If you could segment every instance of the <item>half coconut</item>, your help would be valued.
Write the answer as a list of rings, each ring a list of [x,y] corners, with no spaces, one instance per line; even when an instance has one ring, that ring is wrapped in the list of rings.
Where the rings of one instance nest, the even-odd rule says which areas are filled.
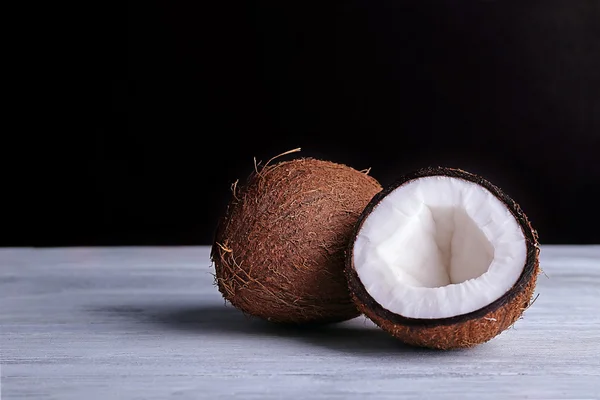
[[[406,343],[418,346],[443,349],[471,347],[489,340],[511,326],[531,303],[539,270],[539,248],[537,234],[520,208],[507,194],[480,176],[462,170],[438,167],[423,169],[407,175],[372,199],[360,217],[348,250],[346,273],[353,299],[360,311],[382,328]]]

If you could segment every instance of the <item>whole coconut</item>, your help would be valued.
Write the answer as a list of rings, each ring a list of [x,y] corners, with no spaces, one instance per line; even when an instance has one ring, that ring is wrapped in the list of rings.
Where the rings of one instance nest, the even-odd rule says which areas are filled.
[[[216,232],[211,254],[215,268],[216,282],[221,293],[233,306],[247,314],[280,323],[322,323],[342,321],[356,317],[359,313],[350,296],[344,272],[345,252],[359,216],[372,197],[381,190],[380,184],[366,173],[341,164],[312,158],[299,158],[268,165],[255,171],[242,186],[234,186],[231,200]]]

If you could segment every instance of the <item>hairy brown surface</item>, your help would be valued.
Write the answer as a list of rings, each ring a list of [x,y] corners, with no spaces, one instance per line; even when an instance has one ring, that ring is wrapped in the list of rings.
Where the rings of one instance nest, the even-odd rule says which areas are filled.
[[[381,190],[379,183],[373,178],[348,166],[311,158],[300,158],[264,167],[252,174],[244,185],[234,185],[231,201],[217,229],[211,255],[215,268],[216,282],[225,299],[245,313],[276,322],[289,323],[318,323],[342,321],[360,315],[351,299],[344,273],[345,251],[359,216],[374,195]]]
[[[527,257],[523,272],[513,287],[500,298],[479,310],[470,313],[449,318],[437,319],[423,319],[407,318],[387,310],[373,299],[363,286],[354,267],[353,258],[353,239],[349,243],[346,272],[353,299],[360,311],[383,329],[408,344],[424,347],[443,349],[471,347],[490,340],[514,324],[531,304],[539,271],[539,248],[537,232],[533,228],[518,204],[500,189],[481,177],[461,170],[448,168],[427,168],[404,176],[393,185],[376,195],[366,207],[356,226],[353,237],[357,236],[365,220],[379,202],[398,187],[414,179],[427,176],[450,176],[477,183],[490,191],[506,205],[521,227],[525,236],[527,248]]]

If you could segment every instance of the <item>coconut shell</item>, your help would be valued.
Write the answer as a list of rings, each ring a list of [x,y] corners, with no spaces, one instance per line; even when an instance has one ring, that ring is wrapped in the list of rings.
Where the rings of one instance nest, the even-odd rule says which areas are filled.
[[[490,340],[513,325],[531,304],[539,271],[539,250],[538,235],[517,203],[499,188],[483,178],[462,170],[447,168],[427,168],[409,174],[401,178],[393,185],[376,195],[366,207],[357,224],[353,235],[355,239],[365,220],[380,201],[398,187],[412,180],[428,176],[446,176],[458,178],[479,184],[487,189],[504,203],[518,222],[526,239],[527,253],[524,269],[516,283],[502,297],[482,308],[473,312],[448,318],[434,319],[426,319],[408,318],[391,312],[375,301],[363,286],[354,267],[353,255],[354,239],[349,242],[346,273],[353,300],[361,312],[384,330],[406,343],[415,346],[439,349],[448,349],[472,347]]]
[[[337,322],[357,317],[359,313],[350,297],[344,272],[345,260],[344,254],[359,216],[372,197],[382,189],[379,183],[367,174],[341,164],[310,158],[299,158],[267,166],[254,172],[244,185],[234,186],[231,200],[216,232],[211,254],[215,269],[216,283],[224,298],[244,313],[274,322],[299,324]]]

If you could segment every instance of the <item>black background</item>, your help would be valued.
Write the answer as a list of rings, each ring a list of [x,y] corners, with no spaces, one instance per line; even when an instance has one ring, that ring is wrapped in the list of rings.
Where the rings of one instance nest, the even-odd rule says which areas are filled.
[[[600,243],[600,1],[557,1],[395,1],[293,2],[203,2],[165,1],[129,2],[128,8],[90,16],[84,47],[92,54],[76,84],[82,90],[77,102],[83,113],[74,135],[55,150],[54,162],[47,166],[53,192],[37,202],[36,228],[4,236],[2,245],[72,246],[83,245],[166,245],[209,244],[219,216],[229,198],[230,183],[251,173],[255,156],[260,161],[299,146],[303,150],[297,155],[320,157],[362,169],[371,167],[371,174],[385,186],[412,169],[432,165],[459,167],[483,175],[509,193],[522,207],[539,233],[541,243]]]

